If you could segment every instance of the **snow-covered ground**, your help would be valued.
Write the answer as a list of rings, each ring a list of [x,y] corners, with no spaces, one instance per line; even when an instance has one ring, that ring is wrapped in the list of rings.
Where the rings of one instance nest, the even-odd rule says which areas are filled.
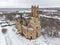
[[[0,24],[0,45],[60,45],[60,38],[54,38],[46,36],[41,35],[41,36],[33,40],[29,40],[25,38],[26,37],[19,35],[21,34],[17,34],[17,28],[16,30],[14,25],[10,26],[3,27],[2,28]],[[7,28],[7,30],[6,34],[2,33],[2,29],[4,28]]]

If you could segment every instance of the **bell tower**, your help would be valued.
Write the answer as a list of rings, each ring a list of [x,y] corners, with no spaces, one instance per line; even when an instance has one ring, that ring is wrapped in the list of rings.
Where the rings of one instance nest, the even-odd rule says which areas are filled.
[[[33,17],[38,17],[38,6],[32,6],[31,12]]]
[[[36,34],[36,36],[40,36],[41,34],[41,25],[40,20],[38,16],[38,6],[32,6],[31,11],[32,14],[31,21],[30,20],[31,25],[34,25],[32,26]]]

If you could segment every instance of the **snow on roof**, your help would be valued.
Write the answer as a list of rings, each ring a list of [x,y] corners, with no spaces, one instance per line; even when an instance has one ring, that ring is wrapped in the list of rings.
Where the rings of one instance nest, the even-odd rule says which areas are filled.
[[[18,12],[21,13],[31,13],[31,10],[24,10],[26,11],[23,10]]]
[[[0,14],[3,14],[3,12],[0,12]]]
[[[0,24],[2,22],[0,19]]]
[[[33,30],[33,28],[28,28],[28,30]]]
[[[23,14],[22,18],[23,17],[26,17],[27,15],[28,14]]]
[[[19,15],[14,16],[17,18],[21,16]]]
[[[28,19],[30,17],[26,14],[22,14],[24,15],[21,17]]]
[[[55,19],[59,19],[60,21],[60,17],[56,16],[52,17],[52,16],[40,15],[42,17],[51,18]]]
[[[31,13],[31,10],[24,10],[26,11],[24,12]]]
[[[32,30],[34,29],[26,26],[24,26],[22,25],[23,28],[27,30]]]
[[[44,12],[48,11],[49,12],[57,12],[57,10],[43,10]]]
[[[30,17],[25,17],[23,18],[28,19]]]
[[[27,27],[22,25],[22,29],[23,28],[27,30]]]
[[[5,25],[9,25],[7,23],[3,23],[0,25],[4,26]]]

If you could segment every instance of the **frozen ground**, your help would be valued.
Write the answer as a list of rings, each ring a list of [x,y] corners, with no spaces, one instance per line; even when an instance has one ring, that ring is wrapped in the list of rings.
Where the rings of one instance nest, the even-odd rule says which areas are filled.
[[[53,38],[41,35],[41,36],[34,40],[29,40],[22,36],[18,34],[17,33],[14,25],[12,26],[1,27],[1,24],[0,26],[0,45],[60,45],[60,38]],[[7,28],[8,29],[6,33],[7,34],[3,34],[2,32],[2,28]]]

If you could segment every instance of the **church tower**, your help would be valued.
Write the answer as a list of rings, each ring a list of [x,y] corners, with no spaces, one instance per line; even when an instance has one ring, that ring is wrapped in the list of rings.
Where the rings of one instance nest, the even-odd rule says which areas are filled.
[[[36,7],[37,6],[32,6],[31,13],[32,11],[32,15],[33,17],[37,17],[38,15],[38,6]]]

